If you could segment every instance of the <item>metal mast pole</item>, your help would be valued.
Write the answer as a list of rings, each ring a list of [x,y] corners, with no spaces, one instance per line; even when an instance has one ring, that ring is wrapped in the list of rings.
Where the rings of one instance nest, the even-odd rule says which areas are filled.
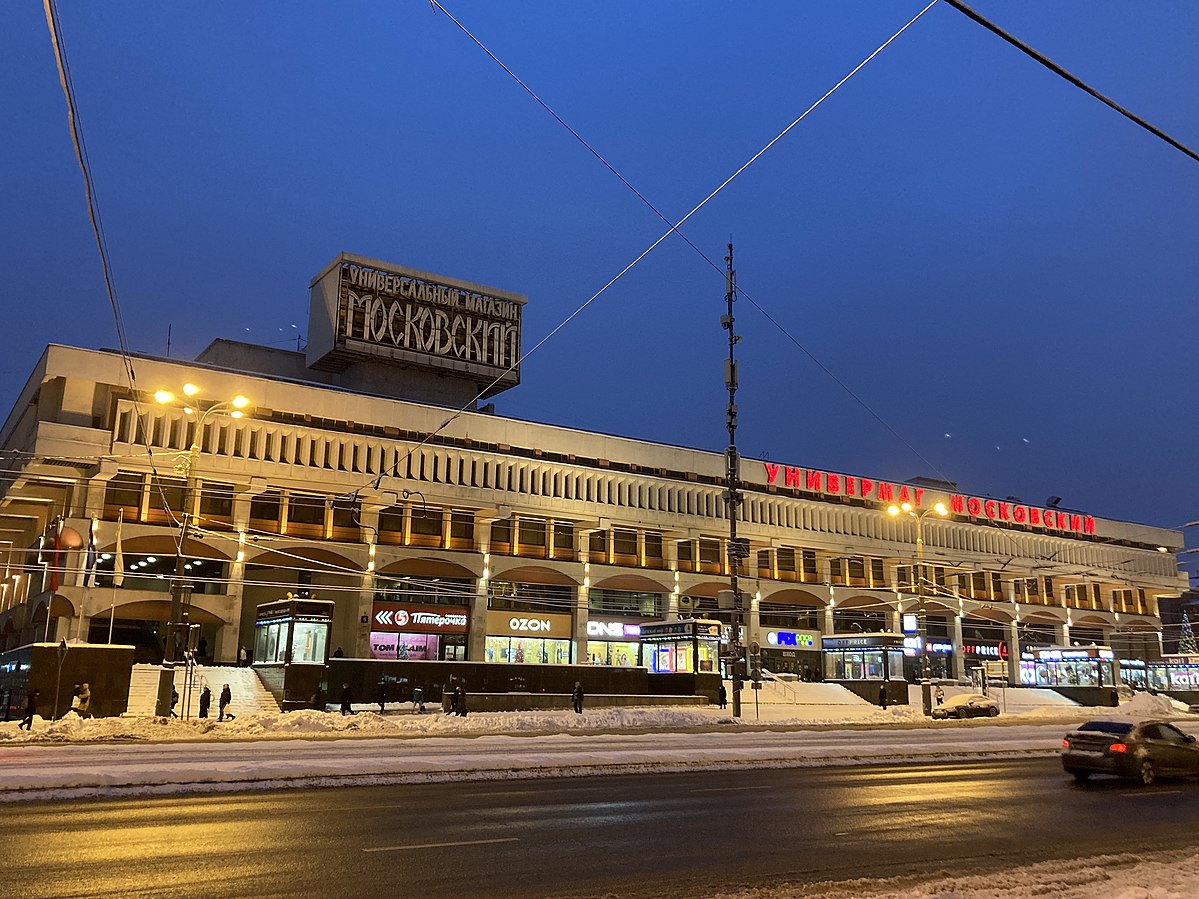
[[[738,570],[743,553],[737,538],[737,520],[742,499],[740,490],[739,459],[735,438],[737,423],[737,410],[735,399],[738,382],[734,348],[740,338],[735,335],[733,306],[736,292],[735,273],[733,266],[733,245],[729,242],[726,260],[726,294],[727,314],[721,318],[721,324],[728,332],[729,351],[725,366],[725,383],[728,393],[726,416],[729,438],[729,445],[726,454],[727,489],[725,495],[729,527],[728,561],[730,574],[730,588],[732,596],[730,652],[733,672],[733,718],[741,717],[741,695],[745,666],[745,647],[741,640],[741,628],[743,601],[738,588]]]

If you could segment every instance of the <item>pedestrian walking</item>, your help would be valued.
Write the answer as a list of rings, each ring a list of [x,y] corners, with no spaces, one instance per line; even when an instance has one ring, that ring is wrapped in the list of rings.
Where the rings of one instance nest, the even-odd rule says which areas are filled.
[[[197,658],[202,659],[207,658],[207,638],[201,637],[197,646]]]
[[[318,686],[310,699],[310,704],[314,710],[326,711],[323,691]]]
[[[446,710],[447,714],[452,715],[457,715],[458,689],[456,686],[448,695],[448,704],[445,700],[446,693],[443,687],[443,706]]]
[[[73,697],[70,711],[74,712],[81,718],[85,718],[90,717],[90,706],[91,694],[89,684],[86,682],[77,684],[73,692]]]
[[[886,710],[888,705],[888,683],[885,681],[880,684],[879,693],[879,704],[883,710]]]
[[[453,704],[456,716],[466,717],[467,713],[466,690],[460,685],[454,689],[454,702]]]
[[[413,690],[412,697],[413,711],[417,713],[422,713],[425,711],[424,706],[424,694],[422,686],[416,686]]]
[[[246,667],[248,662],[248,652],[245,646],[243,645],[239,648],[238,655],[238,661],[239,667]]]
[[[218,721],[223,721],[226,717],[232,721],[236,716],[227,710],[231,702],[231,691],[230,686],[227,682],[223,687],[219,699],[219,710]]]
[[[201,691],[199,702],[199,708],[198,717],[204,719],[209,718],[209,710],[211,702],[211,690],[206,684]]]
[[[385,706],[389,696],[389,686],[385,677],[379,681],[377,695],[377,699],[381,714],[385,712]]]
[[[340,710],[342,715],[353,714],[352,709],[352,689],[349,682],[343,682],[342,687]]]
[[[179,695],[176,688],[172,688],[169,715],[171,717],[179,717],[175,710],[175,708],[179,700]]]
[[[727,690],[722,681],[718,691],[718,704],[720,709],[725,709],[727,705]]]
[[[584,693],[581,682],[576,681],[572,695],[572,704],[576,714],[582,714],[583,709]]]
[[[943,687],[939,684],[935,690],[935,700],[937,706],[941,706],[944,702],[945,694]]]
[[[39,690],[34,690],[27,695],[24,717],[18,726],[18,729],[24,728],[31,731],[33,719],[36,713],[37,701],[40,694]]]

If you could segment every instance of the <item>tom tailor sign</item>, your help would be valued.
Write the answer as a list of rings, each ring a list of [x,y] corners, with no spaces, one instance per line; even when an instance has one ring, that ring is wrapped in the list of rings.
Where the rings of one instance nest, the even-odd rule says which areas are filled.
[[[456,370],[498,378],[507,386],[518,383],[523,296],[455,279],[342,253],[313,283],[314,313],[320,310],[332,333],[324,332],[310,321],[310,328],[323,343],[325,368],[345,361],[347,357],[381,357],[432,368]]]
[[[807,492],[872,500],[882,503],[910,503],[917,508],[923,508],[926,491],[922,488],[819,470],[786,466],[765,462],[764,469],[767,486],[783,486]],[[948,505],[952,514],[993,521],[1089,535],[1095,534],[1095,520],[1093,516],[991,499],[951,494]]]

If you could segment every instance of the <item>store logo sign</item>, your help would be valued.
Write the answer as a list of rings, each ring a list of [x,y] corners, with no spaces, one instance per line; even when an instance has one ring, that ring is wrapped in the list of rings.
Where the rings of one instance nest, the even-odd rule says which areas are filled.
[[[772,646],[802,648],[813,648],[815,643],[813,634],[781,631],[769,631],[767,635],[767,643]]]
[[[514,631],[529,632],[549,632],[552,628],[552,624],[550,620],[512,617],[509,622],[510,629]]]

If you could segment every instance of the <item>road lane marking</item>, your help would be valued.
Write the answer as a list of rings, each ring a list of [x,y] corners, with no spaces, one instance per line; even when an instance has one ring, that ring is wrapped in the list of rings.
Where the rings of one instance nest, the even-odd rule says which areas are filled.
[[[520,838],[510,837],[508,838],[501,838],[433,843],[405,845],[401,846],[363,848],[362,852],[377,852],[400,851],[428,849],[433,848],[454,847],[515,842]]]
[[[741,787],[702,788],[692,788],[688,792],[697,793],[727,792],[772,789],[772,787],[768,786],[745,786]]]
[[[1120,794],[1125,797],[1142,797],[1175,794],[1181,793],[1181,790],[1160,790],[1151,792],[1141,791],[1124,793]]]

